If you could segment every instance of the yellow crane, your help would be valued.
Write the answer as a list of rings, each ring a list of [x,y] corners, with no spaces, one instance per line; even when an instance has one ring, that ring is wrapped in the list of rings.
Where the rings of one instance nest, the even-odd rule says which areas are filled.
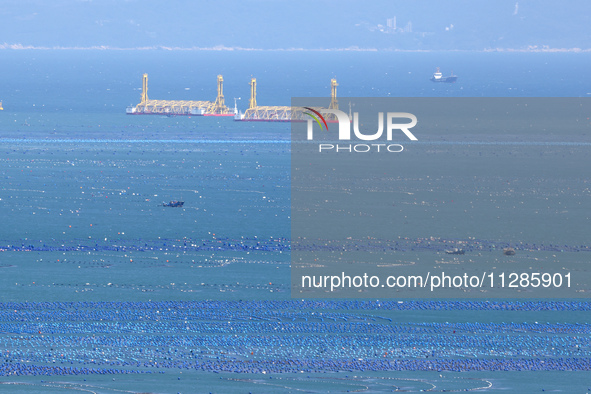
[[[249,109],[253,109],[257,107],[256,98],[256,78],[252,78],[250,83],[251,89],[251,95],[249,103]]]
[[[337,87],[338,85],[335,77],[331,80],[331,102],[329,108],[330,109],[338,110],[339,109],[337,97]]]
[[[143,77],[142,84],[142,88],[141,103],[146,103],[148,100],[148,74],[144,72]]]
[[[226,105],[225,106],[225,102],[223,92],[223,76],[218,74],[217,79],[217,96],[216,100],[213,105],[209,107],[205,114],[206,115],[234,115]]]

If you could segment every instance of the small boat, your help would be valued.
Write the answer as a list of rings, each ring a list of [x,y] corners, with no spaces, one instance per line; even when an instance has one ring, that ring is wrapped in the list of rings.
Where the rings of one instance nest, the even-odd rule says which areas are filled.
[[[446,255],[447,254],[458,255],[464,255],[465,253],[466,252],[462,249],[458,248],[452,248],[454,249],[445,250]]]
[[[503,249],[503,254],[509,256],[515,255],[516,253],[515,249],[511,247],[508,247]]]
[[[162,206],[167,207],[181,207],[184,205],[184,201],[173,200],[167,203],[165,202],[162,203]]]

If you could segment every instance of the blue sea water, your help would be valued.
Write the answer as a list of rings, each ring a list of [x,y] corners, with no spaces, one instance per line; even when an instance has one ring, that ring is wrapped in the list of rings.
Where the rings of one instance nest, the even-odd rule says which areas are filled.
[[[34,392],[72,389],[96,391],[213,392],[341,391],[444,390],[484,389],[523,392],[547,390],[584,392],[591,386],[587,376],[590,358],[589,305],[581,301],[488,304],[420,302],[414,303],[309,303],[290,299],[290,127],[280,123],[239,123],[229,118],[125,116],[125,107],[139,102],[142,73],[149,73],[149,98],[214,100],[216,75],[223,74],[226,104],[247,108],[250,77],[258,78],[258,105],[289,105],[292,96],[330,96],[330,78],[338,78],[340,97],[589,97],[591,85],[586,78],[590,55],[586,53],[220,52],[118,51],[3,51],[0,96],[5,110],[0,112],[0,250],[0,283],[2,308],[0,319],[1,382],[10,382],[12,391]],[[588,198],[588,180],[575,177],[556,183],[531,178],[531,193],[541,193],[534,209],[549,210],[541,199],[554,197],[572,207]],[[505,195],[505,180],[492,175],[478,186],[496,199],[479,199],[476,192],[467,192],[482,217],[495,218],[499,206],[516,202]],[[574,147],[553,146],[541,160],[563,160],[574,151],[584,161],[590,140],[578,135]],[[509,232],[512,242],[563,242],[553,229],[536,228],[535,234]],[[431,209],[410,208],[417,221],[404,229],[415,238],[434,235],[425,230]],[[428,79],[436,67],[460,76],[456,84],[432,84]],[[583,243],[588,212],[578,207],[576,224]],[[185,200],[183,209],[166,209],[158,204],[175,199]],[[425,194],[426,184],[409,179],[406,187]],[[465,172],[497,161],[493,152]],[[455,175],[453,194],[471,187]],[[469,152],[459,163],[475,161],[477,152]],[[554,133],[539,135],[539,141],[556,141]],[[553,261],[553,252],[539,256],[547,265]],[[473,230],[486,235],[486,225]],[[562,197],[555,189],[572,190]]]

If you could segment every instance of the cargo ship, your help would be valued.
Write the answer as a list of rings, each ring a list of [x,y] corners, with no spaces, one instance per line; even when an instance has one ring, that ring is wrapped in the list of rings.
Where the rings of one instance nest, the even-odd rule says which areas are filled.
[[[447,77],[443,77],[443,75],[440,71],[439,67],[437,67],[436,72],[435,72],[430,80],[433,82],[456,83],[458,77],[454,75],[453,74],[453,70],[451,74],[451,75]]]

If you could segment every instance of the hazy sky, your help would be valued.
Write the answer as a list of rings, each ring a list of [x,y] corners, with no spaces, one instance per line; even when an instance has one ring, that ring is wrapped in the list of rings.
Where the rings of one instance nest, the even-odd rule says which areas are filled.
[[[446,0],[310,1],[257,0],[253,1],[97,0],[0,0],[0,44],[47,47],[103,46],[128,48],[150,46],[183,47],[210,47],[219,46],[267,49],[290,48],[318,49],[347,47],[409,49],[469,49],[510,48],[523,49],[529,46],[560,48],[591,48],[591,1],[587,0]],[[396,27],[388,26],[387,20],[396,17]]]

